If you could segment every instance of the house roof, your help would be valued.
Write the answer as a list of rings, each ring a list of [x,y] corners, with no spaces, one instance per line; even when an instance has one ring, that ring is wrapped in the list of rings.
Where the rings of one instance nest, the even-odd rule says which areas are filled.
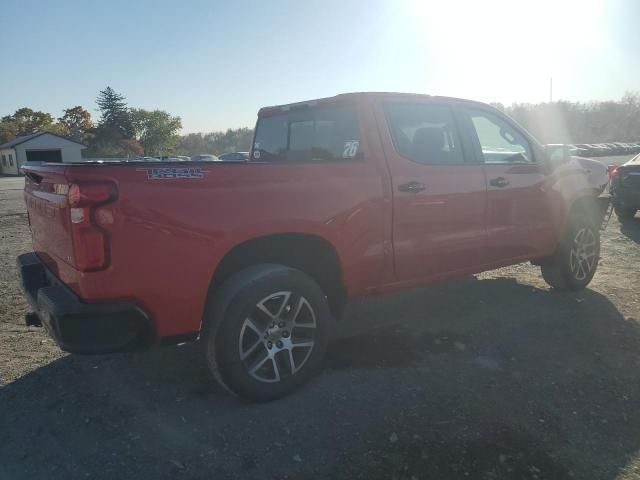
[[[36,133],[16,138],[10,141],[0,145],[0,149],[11,148],[28,141],[39,136],[46,134],[52,135],[80,145],[84,147],[87,146],[70,138],[50,132],[39,132]]]

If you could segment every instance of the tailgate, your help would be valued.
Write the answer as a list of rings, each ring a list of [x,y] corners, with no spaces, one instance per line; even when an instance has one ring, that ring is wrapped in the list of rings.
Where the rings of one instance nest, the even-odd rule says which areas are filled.
[[[65,166],[48,166],[44,167],[25,167],[25,189],[24,194],[27,207],[34,249],[40,257],[54,272],[58,271],[57,265],[59,261],[72,265],[73,249],[70,229],[71,227],[67,194],[69,186],[65,176]]]

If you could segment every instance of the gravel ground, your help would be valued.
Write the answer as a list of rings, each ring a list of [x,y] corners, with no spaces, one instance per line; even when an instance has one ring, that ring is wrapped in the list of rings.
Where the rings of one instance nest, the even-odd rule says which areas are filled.
[[[27,308],[18,289],[14,264],[16,255],[29,250],[29,236],[21,193],[22,179],[0,179],[0,479],[175,479],[276,478],[449,479],[453,478],[582,479],[640,478],[640,217],[621,226],[614,217],[603,235],[602,258],[597,275],[587,290],[577,293],[551,293],[534,266],[523,264],[467,278],[460,281],[379,300],[352,318],[351,322],[399,321],[399,325],[377,329],[333,345],[325,370],[299,393],[269,404],[254,405],[232,397],[214,384],[194,345],[151,350],[147,352],[88,357],[62,354],[42,331],[21,325]]]

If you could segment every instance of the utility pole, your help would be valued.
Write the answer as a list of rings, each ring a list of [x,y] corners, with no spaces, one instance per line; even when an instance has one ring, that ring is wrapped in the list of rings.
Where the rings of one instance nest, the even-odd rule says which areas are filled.
[[[549,102],[552,103],[553,101],[553,80],[551,76],[550,78],[549,95]]]

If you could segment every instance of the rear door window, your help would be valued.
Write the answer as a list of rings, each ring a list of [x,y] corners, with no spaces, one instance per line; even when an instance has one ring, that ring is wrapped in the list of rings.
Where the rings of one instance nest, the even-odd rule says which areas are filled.
[[[360,130],[356,112],[352,107],[347,106],[305,108],[276,115],[263,117],[258,120],[253,152],[252,161],[274,162],[343,161],[361,157],[360,138]]]
[[[449,106],[443,105],[414,102],[397,103],[392,102],[385,104],[385,112],[395,149],[401,156],[416,162],[426,164],[464,164],[464,158],[453,114]]]

